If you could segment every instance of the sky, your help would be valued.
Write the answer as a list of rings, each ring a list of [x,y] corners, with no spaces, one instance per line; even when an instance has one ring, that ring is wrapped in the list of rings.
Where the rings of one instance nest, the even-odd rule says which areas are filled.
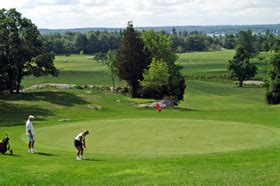
[[[280,0],[141,0],[53,0],[0,0],[0,7],[6,9],[15,8],[25,17],[32,20],[39,28],[59,29],[66,28],[106,27],[126,27],[128,21],[133,21],[134,27],[155,26],[174,26],[197,25],[228,25],[275,24],[280,23]]]

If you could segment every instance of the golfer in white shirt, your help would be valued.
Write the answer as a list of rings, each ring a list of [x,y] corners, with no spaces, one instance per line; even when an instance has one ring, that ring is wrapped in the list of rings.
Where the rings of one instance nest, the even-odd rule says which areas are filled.
[[[75,159],[79,160],[83,160],[84,158],[83,156],[84,148],[86,148],[85,137],[86,139],[86,137],[89,133],[89,131],[88,130],[84,130],[84,131],[80,133],[75,137],[74,141],[74,145],[78,152],[77,153],[77,158]]]
[[[30,115],[27,121],[26,122],[26,134],[28,138],[28,152],[31,153],[36,153],[36,150],[34,150],[35,136],[35,132],[33,127],[32,122],[33,121],[35,117],[31,115]]]

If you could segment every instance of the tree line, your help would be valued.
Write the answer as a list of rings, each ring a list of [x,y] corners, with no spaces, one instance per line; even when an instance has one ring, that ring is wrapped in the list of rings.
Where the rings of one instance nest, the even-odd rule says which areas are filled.
[[[101,32],[97,31],[95,32],[90,32],[82,34],[83,33],[77,33],[67,32],[64,34],[59,34],[59,33],[47,35],[42,35],[42,38],[44,42],[44,44],[46,48],[46,52],[53,52],[56,54],[74,54],[83,53],[87,54],[104,53],[108,52],[109,50],[113,50],[118,48],[122,34],[122,32]]]
[[[174,28],[176,29],[178,33],[183,32],[185,31],[190,33],[196,31],[204,33],[213,35],[213,34],[217,35],[222,34],[236,34],[244,30],[251,30],[255,33],[265,33],[268,29],[272,33],[277,34],[275,35],[280,35],[280,24],[266,24],[264,25],[212,25],[206,26],[208,25],[200,26],[164,26],[142,27],[135,27],[136,32],[137,31],[145,31],[149,30],[160,31],[164,31],[168,33],[171,33]],[[113,28],[95,27],[93,28],[84,28],[62,29],[39,29],[40,33],[44,35],[47,34],[56,33],[60,33],[62,34],[68,32],[74,32],[85,33],[93,31],[99,31],[104,32],[102,31],[113,32],[123,30],[123,28]]]
[[[178,53],[200,51],[217,51],[223,48],[228,49],[233,49],[238,47],[240,39],[244,37],[247,32],[250,32],[252,36],[252,41],[254,44],[257,51],[262,51],[279,50],[280,37],[275,35],[268,30],[264,33],[255,34],[251,31],[241,31],[237,34],[217,35],[210,36],[201,32],[195,31],[191,32],[183,31],[177,32],[175,28],[173,28],[172,32],[168,33],[164,31],[159,32],[165,35],[170,36],[172,43],[171,47],[173,51]],[[88,54],[105,53],[110,50],[114,50],[118,48],[120,41],[123,36],[124,29],[119,31],[112,32],[102,31],[94,31],[85,33],[81,33],[67,32],[63,34],[57,33],[45,35],[42,36],[43,41],[46,48],[46,52],[53,52],[56,54],[64,54],[83,53]]]
[[[178,53],[184,52],[201,51],[215,51],[223,49],[221,48],[230,49],[234,49],[238,47],[243,42],[245,37],[250,37],[250,43],[248,44],[255,48],[257,52],[266,51],[279,50],[280,37],[272,33],[268,30],[264,33],[260,33],[256,34],[249,30],[245,31],[241,31],[237,34],[216,35],[210,36],[197,31],[191,32],[189,33],[185,31],[177,33],[174,28],[171,35],[172,36],[173,48]]]

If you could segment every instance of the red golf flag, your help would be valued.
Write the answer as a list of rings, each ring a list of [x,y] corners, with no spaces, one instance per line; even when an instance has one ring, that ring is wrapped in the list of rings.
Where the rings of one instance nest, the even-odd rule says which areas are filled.
[[[157,111],[160,112],[161,112],[161,107],[159,103],[157,103],[156,106]]]

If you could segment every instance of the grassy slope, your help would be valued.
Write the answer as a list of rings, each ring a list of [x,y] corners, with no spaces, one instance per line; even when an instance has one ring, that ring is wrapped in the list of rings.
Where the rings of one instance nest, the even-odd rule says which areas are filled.
[[[229,60],[234,56],[235,52],[234,50],[222,50],[224,51],[208,52],[197,52],[181,54],[179,55],[178,64],[183,65],[183,73],[188,76],[194,78],[201,78],[205,79],[210,78],[229,78],[229,74],[227,70],[227,65]],[[264,80],[268,77],[267,73],[269,66],[270,53],[260,53],[262,60],[257,57],[251,60],[251,62],[256,64],[258,69],[257,74],[253,79]]]
[[[70,90],[66,91],[46,90],[31,92],[11,97],[5,96],[0,98],[0,120],[1,124],[0,133],[8,132],[11,136],[11,143],[18,156],[0,156],[0,184],[60,184],[108,184],[112,185],[135,184],[213,184],[217,185],[232,184],[248,184],[252,185],[261,184],[280,184],[279,176],[280,162],[280,145],[255,149],[220,153],[177,156],[142,156],[120,155],[107,155],[87,152],[89,157],[94,157],[90,161],[78,162],[74,161],[74,149],[70,152],[66,150],[51,150],[43,147],[39,148],[41,154],[31,155],[26,153],[26,146],[22,139],[24,132],[24,123],[27,115],[31,113],[39,117],[35,122],[36,130],[42,127],[69,124],[57,122],[59,119],[68,118],[71,122],[110,119],[135,118],[145,118],[192,119],[209,120],[249,123],[260,125],[279,127],[280,119],[279,106],[266,106],[263,98],[264,90],[260,88],[238,88],[231,84],[218,83],[192,80],[187,82],[187,93],[184,101],[180,104],[180,108],[168,109],[159,114],[153,110],[143,110],[133,107],[138,100],[133,100],[124,96],[90,90]],[[88,109],[87,105],[100,105],[104,107],[104,111]],[[24,85],[32,84],[37,81],[31,78],[29,82],[25,80]],[[79,75],[76,79],[86,80]],[[101,77],[97,77],[102,81],[107,82]],[[61,81],[65,83],[66,79]]]
[[[61,151],[44,148],[38,148],[42,154],[38,155],[31,155],[27,154],[25,145],[21,138],[24,133],[24,117],[19,113],[14,113],[13,118],[17,118],[17,122],[12,124],[21,124],[20,126],[10,127],[2,127],[0,131],[6,131],[11,134],[12,144],[19,157],[1,156],[0,162],[1,166],[1,174],[0,183],[7,184],[8,179],[10,184],[21,183],[49,184],[53,183],[60,184],[77,184],[80,182],[87,184],[154,184],[222,184],[256,184],[260,183],[265,184],[279,183],[278,176],[278,171],[280,167],[280,159],[278,155],[280,150],[280,146],[277,145],[269,148],[263,148],[252,150],[244,150],[238,152],[200,155],[172,156],[131,156],[105,155],[93,153],[88,153],[88,157],[93,157],[92,161],[78,162],[74,160],[74,149],[70,152],[62,150]],[[67,123],[59,123],[57,119],[68,118],[73,121],[106,119],[111,118],[144,117],[159,118],[183,118],[212,119],[226,121],[238,121],[268,125],[279,126],[280,117],[272,117],[273,112],[269,117],[262,117],[270,113],[262,114],[264,110],[270,110],[275,113],[279,113],[278,107],[268,107],[258,100],[261,96],[258,91],[255,91],[254,96],[247,96],[248,100],[256,103],[256,108],[250,107],[246,102],[242,102],[246,97],[232,99],[230,91],[234,90],[236,94],[244,94],[245,89],[240,89],[233,86],[229,87],[221,83],[216,87],[210,85],[215,83],[210,83],[209,87],[211,94],[206,90],[204,86],[200,87],[198,82],[191,82],[198,86],[194,89],[199,92],[198,97],[190,97],[189,99],[208,101],[209,95],[218,102],[222,98],[225,103],[235,101],[241,108],[237,110],[232,110],[211,108],[199,109],[199,102],[195,111],[185,111],[181,109],[174,109],[164,110],[161,114],[157,113],[153,110],[139,110],[132,107],[135,104],[128,98],[108,93],[101,93],[93,91],[92,95],[82,90],[72,90],[62,94],[72,94],[78,96],[69,98],[65,97],[53,96],[54,99],[43,99],[39,101],[32,101],[21,99],[21,101],[15,101],[12,99],[6,98],[5,102],[14,105],[21,104],[28,105],[32,108],[36,105],[40,108],[52,112],[48,115],[41,114],[41,120],[35,122],[35,127],[37,128],[53,125],[67,125]],[[103,111],[91,110],[87,108],[87,105],[101,105],[106,109]],[[220,95],[220,87],[226,89],[230,88],[227,94]],[[1,111],[1,118],[11,118],[10,114],[4,115]],[[41,97],[41,92],[32,93]],[[190,93],[195,94],[190,86]],[[115,102],[118,98],[122,103]],[[22,97],[28,97],[28,93]],[[35,115],[38,110],[34,109]]]
[[[35,84],[46,83],[57,83],[80,84],[80,85],[87,84],[92,84],[110,86],[111,82],[110,76],[107,70],[107,66],[92,60],[88,60],[90,56],[86,55],[72,55],[70,56],[56,56],[55,63],[56,67],[60,70],[61,74],[57,77],[50,77],[52,76],[35,78],[30,76],[25,78],[22,85],[25,87],[28,87]]]
[[[59,77],[41,77],[37,78],[33,77],[25,77],[25,78],[22,84],[25,88],[35,84],[46,83],[58,83],[79,84],[81,85],[86,84],[92,84],[110,86],[112,85],[109,73],[106,65],[90,60],[88,55],[71,55],[70,57],[62,56],[57,56],[55,62],[56,67],[61,70]],[[229,76],[226,67],[228,60],[232,58],[235,52],[232,50],[222,50],[224,51],[210,52],[197,52],[181,54],[180,55],[177,63],[183,66],[183,74],[194,78],[201,77],[206,78],[204,77],[214,78],[212,77],[223,78]],[[257,58],[252,61],[257,64],[258,68],[258,74],[256,75],[256,79],[264,79],[268,76],[264,73],[266,73],[268,66],[268,57],[263,61],[259,61]],[[67,59],[67,63],[65,62]]]

